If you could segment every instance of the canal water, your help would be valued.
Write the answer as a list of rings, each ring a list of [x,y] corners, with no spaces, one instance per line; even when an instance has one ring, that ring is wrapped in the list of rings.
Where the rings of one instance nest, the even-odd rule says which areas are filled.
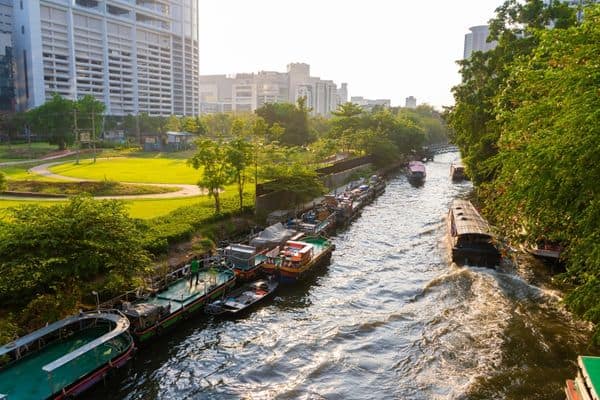
[[[574,319],[560,306],[561,294],[552,288],[550,276],[534,264],[522,264],[515,268],[506,266],[498,270],[455,266],[448,261],[445,234],[445,214],[453,198],[467,196],[472,188],[470,183],[452,184],[449,178],[450,163],[458,158],[457,152],[437,156],[427,164],[427,179],[422,187],[412,187],[401,173],[389,180],[386,192],[363,211],[361,217],[333,239],[337,247],[331,263],[302,284],[283,288],[274,299],[238,320],[215,320],[202,316],[186,322],[152,344],[140,350],[132,363],[87,395],[96,399],[417,399],[565,399],[561,388],[565,379],[574,375],[576,354],[587,352],[591,327]]]

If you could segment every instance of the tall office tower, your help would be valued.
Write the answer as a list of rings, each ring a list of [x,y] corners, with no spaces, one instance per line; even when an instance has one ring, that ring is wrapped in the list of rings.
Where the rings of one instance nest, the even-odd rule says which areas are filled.
[[[14,0],[17,97],[18,108],[22,110],[41,105],[55,93],[71,99],[77,99],[89,94],[104,102],[107,114],[118,115],[145,113],[152,115],[198,115],[200,106],[199,90],[198,5],[198,0]]]
[[[0,113],[11,112],[15,109],[15,101],[13,73],[14,57],[12,39],[12,0],[0,0]]]
[[[348,84],[346,83],[341,83],[341,87],[337,90],[337,105],[340,105],[348,102]]]
[[[469,28],[471,32],[465,35],[464,49],[464,53],[463,55],[464,59],[470,58],[471,54],[476,51],[480,51],[485,52],[494,48],[498,45],[496,41],[490,42],[486,42],[489,35],[489,27],[486,25],[481,25]]]

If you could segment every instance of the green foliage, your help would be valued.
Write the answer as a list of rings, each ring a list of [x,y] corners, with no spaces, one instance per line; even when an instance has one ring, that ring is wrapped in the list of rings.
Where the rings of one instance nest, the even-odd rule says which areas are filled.
[[[214,197],[215,211],[218,215],[221,211],[220,196],[220,192],[226,184],[231,183],[234,178],[235,170],[228,160],[228,150],[222,141],[214,141],[210,139],[198,139],[196,142],[197,150],[196,154],[188,161],[191,166],[196,169],[203,168],[203,172],[202,176],[198,182],[199,187],[207,189],[210,196]]]
[[[142,246],[141,235],[133,221],[128,216],[123,204],[117,201],[95,201],[91,198],[77,197],[65,204],[43,207],[35,205],[23,206],[7,211],[7,222],[0,226],[0,299],[4,304],[14,303],[21,304],[27,303],[35,294],[52,294],[59,287],[67,282],[85,282],[112,271],[116,271],[128,279],[146,268],[149,260]]]
[[[0,346],[5,344],[17,338],[19,332],[19,328],[12,315],[8,314],[5,318],[0,318]],[[3,362],[2,357],[0,357],[0,364]]]
[[[313,199],[323,194],[327,191],[314,169],[301,164],[280,164],[271,169],[270,176],[272,180],[264,184],[264,188],[268,191],[280,191],[292,193],[295,205],[298,205]]]
[[[256,114],[263,118],[266,122],[269,128],[278,125],[283,129],[283,133],[280,138],[280,142],[285,145],[294,146],[299,146],[308,144],[311,139],[308,118],[308,110],[305,105],[305,99],[301,98],[297,104],[283,103],[268,103],[256,110]]]
[[[238,188],[239,206],[240,211],[243,210],[243,199],[244,189],[247,178],[247,169],[253,160],[253,146],[242,137],[238,137],[227,144],[226,149],[226,160],[231,166],[236,184]]]
[[[99,138],[102,131],[103,114],[106,108],[103,102],[99,101],[92,95],[86,95],[75,103],[77,110],[77,127],[80,131],[85,130],[91,132],[93,138]]]
[[[73,101],[66,99],[55,93],[52,98],[42,105],[27,112],[27,121],[33,132],[37,133],[39,136],[48,138],[49,143],[58,145],[60,150],[65,149],[67,145],[74,141],[73,126],[74,116],[73,111],[76,105]]]
[[[455,89],[456,105],[450,112],[449,121],[455,132],[454,139],[463,152],[468,167],[478,186],[478,193],[486,206],[485,210],[499,228],[513,240],[530,242],[545,241],[560,243],[566,248],[567,272],[560,277],[571,289],[565,300],[571,310],[596,323],[600,321],[600,193],[597,188],[600,177],[600,96],[600,71],[600,6],[586,9],[583,23],[576,26],[573,11],[561,3],[545,8],[538,1],[531,1],[521,4],[509,2],[498,9],[498,17],[491,26],[500,43],[494,52],[476,55],[462,65],[463,83]],[[545,28],[550,20],[555,20],[555,29]]]

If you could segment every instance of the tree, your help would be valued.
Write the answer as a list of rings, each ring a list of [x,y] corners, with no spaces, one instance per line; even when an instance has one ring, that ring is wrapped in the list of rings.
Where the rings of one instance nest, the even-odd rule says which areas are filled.
[[[277,124],[282,127],[284,131],[280,139],[282,144],[290,146],[297,146],[306,145],[310,140],[310,135],[308,121],[308,114],[309,110],[306,107],[306,99],[300,98],[297,104],[285,103],[268,103],[256,110],[256,114],[264,119],[267,124],[270,128]]]
[[[254,158],[252,152],[253,146],[242,137],[238,137],[228,143],[227,148],[227,155],[226,160],[231,166],[236,184],[238,188],[239,202],[240,211],[243,211],[243,200],[244,188],[247,176],[246,172],[248,165],[250,165]]]
[[[176,132],[180,132],[182,127],[182,124],[180,120],[177,116],[173,115],[172,115],[167,118],[164,126],[165,132],[171,131]]]
[[[26,304],[38,294],[55,294],[66,287],[80,286],[88,282],[99,282],[109,274],[114,273],[122,277],[124,282],[130,283],[136,274],[145,271],[149,265],[148,255],[142,247],[141,235],[134,220],[129,218],[124,203],[117,201],[96,201],[89,197],[77,197],[64,204],[49,206],[29,205],[7,210],[8,217],[0,226],[0,301],[4,304]]]
[[[298,206],[303,203],[311,200],[326,193],[326,189],[315,170],[305,165],[294,163],[296,164],[287,164],[273,165],[269,170],[269,175],[270,181],[264,184],[264,188],[269,191],[280,191],[290,193],[293,198],[294,205]]]
[[[91,95],[86,95],[74,104],[77,110],[77,126],[78,130],[88,130],[92,136],[90,138],[92,147],[94,148],[93,156],[94,164],[96,161],[96,155],[95,146],[96,138],[101,137],[103,114],[106,108],[104,104]]]
[[[202,176],[198,183],[199,187],[204,188],[208,190],[208,194],[214,198],[215,206],[215,211],[218,215],[221,211],[220,196],[220,191],[224,189],[224,186],[232,181],[234,173],[233,168],[227,158],[227,148],[221,140],[217,141],[209,139],[198,139],[196,142],[197,152],[188,162],[193,168],[198,169],[203,168]]]
[[[31,110],[27,114],[27,120],[33,131],[39,135],[48,137],[49,143],[58,145],[59,150],[66,149],[67,144],[71,144],[74,138],[73,131],[73,112],[75,105],[73,101],[66,99],[55,93],[52,98],[41,106]]]

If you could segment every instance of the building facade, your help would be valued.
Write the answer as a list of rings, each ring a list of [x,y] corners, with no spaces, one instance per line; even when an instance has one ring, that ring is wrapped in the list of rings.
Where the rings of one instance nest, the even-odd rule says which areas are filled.
[[[481,25],[479,26],[475,26],[470,28],[470,33],[465,34],[464,47],[463,58],[466,59],[470,58],[473,52],[478,51],[486,52],[496,47],[497,43],[496,41],[488,42],[487,40],[489,36],[489,25]]]
[[[14,37],[16,60],[16,74],[17,106],[21,111],[41,105],[55,93],[71,99],[77,99],[89,94],[106,104],[106,114],[119,115],[146,113],[153,115],[197,115],[200,111],[198,25],[198,0],[14,0]]]
[[[252,112],[268,103],[295,103],[301,98],[306,98],[306,108],[310,108],[313,115],[319,115],[328,116],[341,104],[347,101],[347,83],[342,84],[341,91],[333,81],[310,76],[310,65],[303,63],[292,63],[287,65],[287,72],[263,71],[256,73],[239,73],[232,76],[220,75],[205,75],[200,77],[200,89],[201,109],[203,113],[230,112]]]
[[[13,29],[12,18],[13,11],[12,0],[0,0],[0,113],[14,112],[15,107],[14,72],[14,55],[12,39],[12,33]]]
[[[410,96],[405,98],[405,108],[414,109],[416,109],[417,105],[417,100],[414,96]]]
[[[375,107],[379,107],[390,108],[391,106],[391,99],[366,99],[361,96],[351,96],[351,102],[359,106],[366,111],[372,111]]]

